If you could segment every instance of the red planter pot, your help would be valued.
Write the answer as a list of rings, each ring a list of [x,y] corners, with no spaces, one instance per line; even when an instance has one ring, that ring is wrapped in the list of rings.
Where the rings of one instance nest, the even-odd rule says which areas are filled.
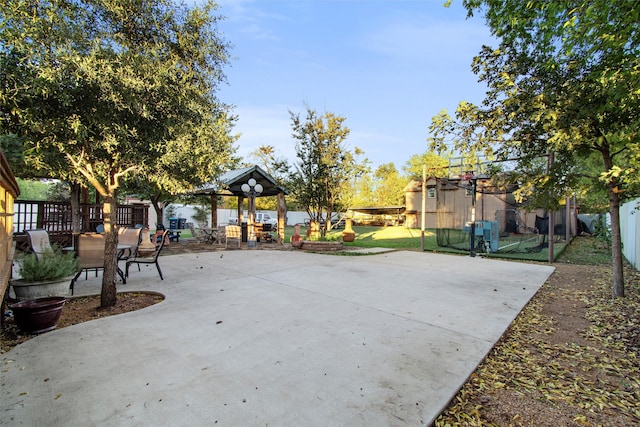
[[[36,334],[46,332],[55,329],[57,323],[60,317],[62,309],[66,301],[65,297],[48,297],[14,303],[9,306],[13,313],[16,324],[23,331],[32,334]]]

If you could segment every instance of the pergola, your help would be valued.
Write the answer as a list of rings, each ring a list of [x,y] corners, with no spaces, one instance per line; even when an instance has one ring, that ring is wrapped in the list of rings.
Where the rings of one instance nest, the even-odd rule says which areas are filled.
[[[240,225],[243,221],[243,209],[244,199],[249,195],[242,190],[242,185],[253,179],[262,186],[262,192],[255,197],[277,196],[278,232],[277,241],[280,245],[284,243],[284,233],[286,213],[285,195],[288,194],[287,190],[279,186],[272,177],[258,166],[254,166],[238,169],[226,172],[222,175],[214,182],[206,184],[194,191],[193,195],[206,195],[210,196],[212,210],[211,217],[211,222],[212,226],[217,225],[217,196],[227,197],[234,196],[238,198],[238,222]]]

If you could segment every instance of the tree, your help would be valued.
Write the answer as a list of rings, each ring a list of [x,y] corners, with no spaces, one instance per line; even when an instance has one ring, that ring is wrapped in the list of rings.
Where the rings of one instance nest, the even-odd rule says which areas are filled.
[[[376,181],[375,189],[376,201],[376,206],[385,206],[404,205],[405,201],[404,187],[408,184],[408,179],[401,177],[393,163],[388,163],[382,165],[377,168],[374,174]]]
[[[201,160],[193,156],[193,163],[210,161],[217,166],[228,158],[219,147],[226,147],[230,140],[217,140],[228,124],[227,107],[219,103],[215,96],[218,84],[225,79],[221,68],[227,61],[227,44],[218,36],[215,26],[219,18],[213,14],[217,7],[211,0],[199,7],[176,6],[171,0],[78,0],[71,2],[59,0],[32,2],[25,0],[7,0],[1,11],[2,21],[0,43],[0,130],[17,135],[24,140],[25,163],[34,169],[49,171],[52,176],[84,182],[95,188],[102,197],[106,240],[101,306],[110,306],[116,304],[116,216],[117,194],[123,182],[138,174],[146,177],[163,189],[186,184],[183,176],[172,181],[178,167],[186,167],[183,162],[175,162],[175,156],[186,156],[182,146],[213,145],[212,152],[221,154],[221,160],[214,155]]]
[[[291,173],[290,166],[286,158],[277,155],[275,147],[272,145],[262,145],[251,153],[251,157],[255,158],[260,166],[275,180],[278,185],[285,187],[287,186],[290,174]]]
[[[233,145],[239,136],[231,134],[236,118],[223,111],[211,122],[202,125],[210,127],[196,129],[190,134],[186,134],[174,141],[168,141],[166,153],[154,164],[146,165],[137,174],[126,181],[123,186],[128,194],[136,194],[142,199],[150,200],[158,218],[163,218],[163,207],[190,191],[212,181],[212,178],[236,166],[238,159],[234,156],[235,150]]]
[[[551,204],[567,192],[578,191],[587,183],[606,192],[611,220],[613,267],[612,296],[624,297],[624,284],[619,214],[619,206],[624,199],[638,194],[640,147],[637,129],[640,124],[640,30],[640,13],[634,2],[601,0],[554,2],[523,2],[516,0],[464,0],[465,5],[470,15],[477,11],[483,11],[491,31],[500,40],[497,49],[485,46],[473,62],[473,69],[490,88],[481,107],[462,102],[456,113],[457,120],[444,124],[433,122],[441,134],[432,141],[434,147],[439,144],[446,129],[457,131],[457,148],[491,151],[499,159],[516,158],[520,169],[534,171],[541,158],[546,158],[544,171],[521,176],[530,195],[544,194]]]
[[[333,213],[341,211],[348,207],[352,179],[362,173],[366,167],[366,160],[358,164],[357,157],[363,153],[357,148],[352,152],[343,147],[350,130],[342,125],[346,119],[328,112],[321,116],[307,106],[306,118],[302,120],[299,114],[290,113],[292,121],[293,137],[296,141],[296,150],[298,161],[294,166],[296,171],[291,177],[292,191],[300,204],[304,206],[312,221],[324,222],[325,226],[321,231],[323,236],[331,227],[331,220]]]
[[[375,192],[376,180],[372,172],[367,172],[356,178],[352,186],[352,195],[350,207],[365,207],[378,205]]]
[[[410,180],[422,180],[423,166],[426,165],[428,173],[431,176],[442,177],[447,175],[447,169],[449,164],[448,159],[432,151],[427,151],[421,155],[414,154],[410,157],[403,168],[405,172]]]

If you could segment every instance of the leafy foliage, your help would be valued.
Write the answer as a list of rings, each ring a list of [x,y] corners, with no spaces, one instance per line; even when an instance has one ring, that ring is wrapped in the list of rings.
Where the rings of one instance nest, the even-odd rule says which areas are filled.
[[[358,163],[357,158],[362,152],[357,148],[352,152],[347,150],[344,146],[344,142],[351,130],[343,126],[345,118],[327,112],[321,117],[315,111],[307,107],[306,117],[302,120],[299,114],[290,113],[292,121],[293,137],[297,140],[296,149],[298,161],[295,166],[296,173],[292,174],[290,180],[292,190],[297,200],[307,211],[312,221],[322,222],[323,219],[331,218],[333,213],[342,211],[348,207],[351,195],[351,180],[363,173],[366,168],[366,162]],[[325,221],[325,227],[322,231],[323,236],[331,226],[331,221]]]
[[[103,306],[115,304],[115,251],[116,236],[115,232],[117,193],[123,181],[138,176],[130,185],[158,194],[174,192],[194,185],[217,174],[231,159],[233,138],[228,134],[233,121],[226,106],[217,101],[215,93],[223,79],[222,66],[228,62],[227,45],[217,34],[215,25],[220,18],[213,14],[217,7],[211,0],[198,7],[177,6],[170,0],[127,1],[113,0],[38,1],[7,0],[1,10],[0,48],[0,131],[17,135],[22,143],[25,166],[48,176],[78,182],[94,187],[104,199],[107,259],[114,261],[106,263],[103,278]]]
[[[20,189],[20,193],[19,200],[32,200],[43,201],[47,200],[47,194],[49,190],[50,184],[38,180],[34,180],[17,178],[16,179]]]
[[[422,180],[422,176],[423,166],[426,166],[428,176],[442,177],[447,176],[448,158],[437,154],[432,151],[427,151],[421,155],[413,154],[405,164],[404,169],[410,179],[417,180]]]
[[[79,261],[74,253],[63,254],[60,249],[55,248],[45,250],[41,255],[39,260],[34,253],[26,254],[22,259],[18,271],[21,278],[26,282],[36,282],[56,280],[68,277],[76,274],[79,270]]]
[[[482,10],[493,34],[500,39],[498,47],[485,46],[473,62],[473,70],[489,88],[482,106],[461,102],[458,107],[455,120],[444,114],[433,118],[431,147],[438,150],[452,134],[458,151],[490,154],[499,160],[516,159],[522,196],[535,200],[537,205],[553,209],[564,195],[595,191],[591,194],[606,195],[612,220],[612,245],[614,269],[613,296],[624,296],[624,287],[618,214],[621,201],[638,194],[639,185],[640,143],[637,130],[640,125],[640,49],[639,12],[634,3],[622,0],[614,1],[523,2],[518,0],[465,0],[469,15]]]

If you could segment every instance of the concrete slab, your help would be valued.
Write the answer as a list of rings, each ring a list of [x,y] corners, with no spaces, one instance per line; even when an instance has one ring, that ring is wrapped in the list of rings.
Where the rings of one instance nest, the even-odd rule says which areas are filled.
[[[376,247],[368,248],[362,247],[364,248],[356,247],[345,247],[345,249],[348,253],[365,254],[376,254],[392,252],[396,251],[396,249],[390,248],[386,248]]]
[[[120,285],[119,290],[156,290],[166,295],[166,300],[147,309],[84,323],[38,336],[2,356],[0,425],[95,426],[184,425],[271,426],[405,426],[428,425],[439,414],[523,307],[554,270],[549,266],[407,251],[352,257],[285,251],[226,251],[168,256],[161,259],[165,280],[161,282],[153,266],[131,271],[127,285]],[[100,278],[77,282],[79,294],[99,291]]]

